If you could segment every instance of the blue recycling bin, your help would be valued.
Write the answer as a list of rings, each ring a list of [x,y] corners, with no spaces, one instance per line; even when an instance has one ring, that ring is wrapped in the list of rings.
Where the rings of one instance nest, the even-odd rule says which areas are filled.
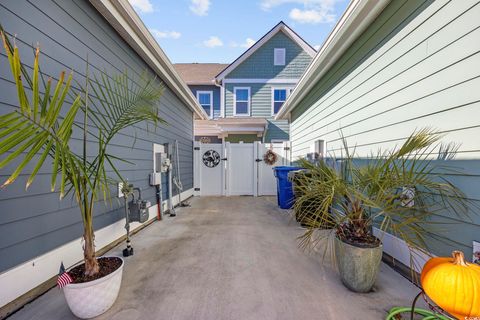
[[[289,209],[293,206],[294,200],[294,195],[292,186],[292,182],[288,180],[288,172],[297,170],[302,169],[298,167],[286,166],[278,166],[273,168],[275,176],[277,180],[277,201],[280,208],[285,209]]]

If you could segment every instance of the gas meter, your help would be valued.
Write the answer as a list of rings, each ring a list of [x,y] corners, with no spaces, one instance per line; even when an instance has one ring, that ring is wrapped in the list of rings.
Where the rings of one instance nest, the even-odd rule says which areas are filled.
[[[130,222],[132,222],[136,221],[142,223],[146,222],[148,220],[149,216],[148,208],[152,205],[151,204],[150,202],[142,199],[141,196],[141,192],[139,188],[134,188],[133,190],[138,192],[139,196],[137,200],[132,192],[132,199],[128,204],[129,214],[129,218]]]
[[[131,246],[130,235],[130,223],[136,221],[142,223],[146,222],[148,220],[149,216],[148,208],[151,206],[150,202],[142,199],[141,194],[140,188],[134,187],[131,184],[123,183],[122,190],[121,190],[124,196],[125,206],[125,217],[126,221],[125,228],[127,232],[127,237],[126,241],[127,247],[123,251],[123,256],[126,257],[133,255],[133,247]],[[135,190],[138,194],[138,198],[135,198]],[[131,196],[132,200],[128,202],[128,197]]]
[[[151,205],[149,201],[143,200],[134,200],[130,202],[129,203],[128,207],[129,205],[130,218],[131,222],[136,221],[143,223],[147,221],[149,217],[148,209]]]

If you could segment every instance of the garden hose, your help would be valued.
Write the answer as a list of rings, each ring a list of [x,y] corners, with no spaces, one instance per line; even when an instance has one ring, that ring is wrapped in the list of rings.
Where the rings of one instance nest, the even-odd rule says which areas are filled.
[[[401,315],[402,313],[410,315],[410,320],[413,320],[415,314],[423,316],[422,320],[452,320],[450,317],[437,313],[425,309],[417,308],[415,306],[420,296],[424,295],[423,296],[428,305],[433,308],[428,301],[423,290],[414,298],[411,307],[393,307],[389,312],[385,320],[397,320],[402,319]]]
[[[423,309],[419,308],[415,308],[413,313],[419,315],[423,316],[422,320],[451,320],[451,318],[438,314],[436,314],[428,310]],[[395,320],[400,319],[402,319],[397,317],[402,314],[402,313],[410,315],[412,310],[411,307],[393,307],[389,312],[385,320]]]

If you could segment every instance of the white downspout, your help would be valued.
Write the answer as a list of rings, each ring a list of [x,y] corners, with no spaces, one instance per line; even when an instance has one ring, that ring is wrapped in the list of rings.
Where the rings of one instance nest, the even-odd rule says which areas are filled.
[[[223,84],[224,83],[220,84],[215,80],[214,82],[215,86],[219,87],[220,89],[220,116],[221,118],[225,118],[225,86],[224,88]]]

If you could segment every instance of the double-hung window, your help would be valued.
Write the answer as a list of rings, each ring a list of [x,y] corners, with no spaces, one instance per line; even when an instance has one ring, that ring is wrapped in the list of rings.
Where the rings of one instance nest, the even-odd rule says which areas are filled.
[[[272,115],[276,115],[286,100],[289,93],[290,93],[290,89],[286,88],[273,88],[272,91]]]
[[[237,116],[249,116],[250,114],[250,88],[248,87],[235,87],[234,90],[234,115]]]
[[[213,92],[211,91],[197,91],[197,98],[200,104],[208,115],[211,120],[213,117]]]

